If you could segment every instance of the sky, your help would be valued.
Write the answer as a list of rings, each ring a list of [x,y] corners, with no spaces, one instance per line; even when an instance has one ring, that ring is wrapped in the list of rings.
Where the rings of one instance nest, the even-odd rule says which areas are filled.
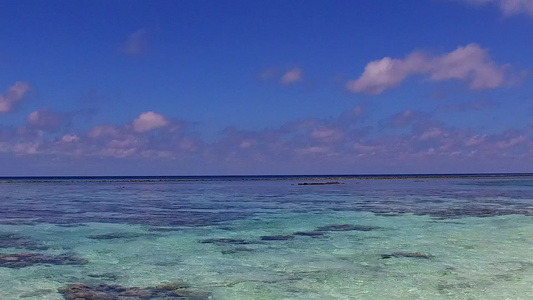
[[[112,1],[105,0],[56,1],[4,1],[0,6],[0,176],[167,175],[239,175],[533,172],[533,23],[533,0],[420,0],[398,1],[383,0],[337,1],[294,0]]]

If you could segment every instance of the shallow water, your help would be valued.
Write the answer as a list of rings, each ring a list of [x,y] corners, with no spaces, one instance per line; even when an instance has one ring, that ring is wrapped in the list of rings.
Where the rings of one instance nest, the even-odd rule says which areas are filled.
[[[0,299],[64,299],[57,289],[72,283],[120,285],[124,287],[155,287],[165,283],[181,282],[187,285],[189,290],[200,293],[195,299],[533,299],[533,218],[533,180],[529,178],[463,178],[459,179],[344,180],[338,185],[298,186],[297,181],[110,182],[65,181],[50,183],[11,182],[0,185],[0,254],[35,253],[51,256],[67,254],[86,262],[82,264],[63,264],[31,261],[27,265],[10,267],[0,259]],[[164,299],[130,297],[126,299]],[[357,226],[332,226],[345,224]]]

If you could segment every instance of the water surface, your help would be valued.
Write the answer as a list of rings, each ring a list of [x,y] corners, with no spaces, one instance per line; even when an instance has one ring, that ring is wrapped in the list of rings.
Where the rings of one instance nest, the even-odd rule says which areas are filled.
[[[0,299],[66,299],[65,286],[81,283],[90,288],[112,291],[110,287],[119,285],[124,289],[137,287],[153,296],[124,299],[285,299],[531,299],[533,276],[533,179],[528,176],[468,177],[455,178],[352,179],[337,177],[339,185],[299,186],[299,178],[252,178],[166,180],[153,178],[134,180],[105,179],[3,180],[0,184]],[[186,294],[163,294],[161,286],[170,283]]]

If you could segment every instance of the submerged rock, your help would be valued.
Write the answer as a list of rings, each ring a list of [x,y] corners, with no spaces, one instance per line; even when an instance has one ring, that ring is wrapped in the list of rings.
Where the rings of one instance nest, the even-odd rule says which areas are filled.
[[[255,250],[250,248],[244,247],[237,247],[235,248],[226,250],[222,250],[221,253],[224,254],[233,254],[245,252],[251,252]]]
[[[93,235],[92,235],[87,238],[98,240],[123,239],[127,239],[136,238],[143,236],[144,235],[140,233],[126,232],[114,232],[112,233]]]
[[[11,233],[0,233],[0,248],[15,248],[31,250],[47,250],[49,247],[39,242],[23,236],[17,234]]]
[[[173,290],[189,288],[190,287],[187,283],[181,282],[173,282],[171,283],[167,283],[161,284],[157,286],[158,289],[169,290]]]
[[[92,273],[87,275],[87,276],[92,278],[96,278],[108,280],[114,281],[118,279],[119,277],[119,275],[115,273]]]
[[[56,224],[56,226],[66,228],[70,228],[83,227],[87,227],[88,225],[84,223],[66,223],[64,224]]]
[[[276,235],[272,236],[260,236],[261,240],[268,241],[277,241],[293,239],[295,237],[292,235]]]
[[[298,185],[302,186],[302,185],[306,186],[307,185],[334,185],[339,184],[341,183],[336,181],[334,182],[310,182],[298,183]]]
[[[397,258],[412,258],[425,259],[429,259],[433,256],[432,255],[424,253],[418,252],[395,252],[391,254],[382,254],[381,257],[382,259]]]
[[[243,239],[231,238],[212,238],[214,239],[210,239],[202,240],[201,243],[206,243],[225,244],[248,244],[248,242],[247,241]]]
[[[41,264],[64,265],[81,265],[89,263],[87,260],[67,254],[57,255],[50,255],[35,253],[17,253],[15,254],[0,254],[0,267],[13,268],[21,268],[33,265]]]
[[[58,291],[66,300],[108,300],[129,299],[133,300],[156,299],[185,299],[204,300],[211,299],[210,293],[192,290],[188,289],[188,285],[181,283],[173,283],[160,285],[156,287],[148,287],[144,288],[136,287],[125,287],[118,285],[101,284],[92,286],[81,283],[75,283],[59,288]]]
[[[376,216],[389,217],[397,217],[402,216],[402,213],[392,212],[376,212],[374,213]]]
[[[313,237],[317,237],[324,236],[324,232],[323,231],[319,231],[315,230],[316,231],[303,231],[295,232],[294,235],[304,236]]]
[[[316,228],[317,231],[371,231],[379,228],[377,227],[358,225],[346,224],[343,224],[339,225],[330,225]]]
[[[183,229],[179,227],[151,227],[147,229],[147,231],[152,232],[169,232],[182,231]]]

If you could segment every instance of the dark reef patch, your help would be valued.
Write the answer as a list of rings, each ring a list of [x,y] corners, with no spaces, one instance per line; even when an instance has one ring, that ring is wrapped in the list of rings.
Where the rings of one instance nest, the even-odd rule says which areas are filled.
[[[205,243],[224,244],[250,244],[246,240],[237,238],[212,238],[214,239],[210,239],[202,240],[201,243]]]
[[[388,217],[398,217],[403,215],[402,213],[390,212],[387,212],[383,213],[373,213],[377,216]]]
[[[189,289],[188,285],[180,283],[160,285],[156,287],[125,287],[118,285],[103,284],[97,285],[89,285],[81,283],[75,283],[59,288],[58,291],[66,300],[114,300],[125,299],[137,300],[160,299],[168,299],[166,300],[177,299],[204,300],[211,299],[211,293],[199,291]]]
[[[251,252],[255,250],[250,248],[244,247],[236,247],[232,249],[222,250],[221,253],[224,254],[233,254],[247,252]]]
[[[0,233],[0,248],[16,248],[30,250],[45,250],[49,249],[49,247],[39,242],[23,236],[17,234],[11,233]]]
[[[260,236],[261,240],[266,241],[280,241],[293,239],[295,237],[292,235],[275,235],[271,236]]]
[[[324,232],[323,231],[319,231],[313,230],[315,231],[300,231],[293,233],[293,235],[302,236],[315,237],[319,237],[324,236]]]
[[[84,223],[69,223],[65,224],[57,224],[58,227],[68,228],[83,227],[87,227],[88,225]]]
[[[425,259],[429,259],[433,257],[432,255],[420,252],[395,252],[391,254],[382,254],[381,257],[382,259],[399,258],[410,258]]]
[[[140,237],[145,236],[145,234],[128,232],[114,232],[112,233],[93,235],[88,236],[89,239],[102,240],[123,239],[131,239]]]
[[[378,229],[378,227],[366,226],[358,225],[346,224],[343,224],[339,225],[330,225],[316,228],[317,231],[371,231],[377,229]]]
[[[150,227],[146,230],[149,232],[172,232],[181,231],[184,229],[177,227]]]
[[[60,265],[83,265],[88,263],[88,261],[82,258],[77,257],[70,254],[55,255],[51,255],[35,253],[17,253],[13,254],[0,254],[0,267],[13,268],[21,268],[30,266],[35,265],[43,264]]]

